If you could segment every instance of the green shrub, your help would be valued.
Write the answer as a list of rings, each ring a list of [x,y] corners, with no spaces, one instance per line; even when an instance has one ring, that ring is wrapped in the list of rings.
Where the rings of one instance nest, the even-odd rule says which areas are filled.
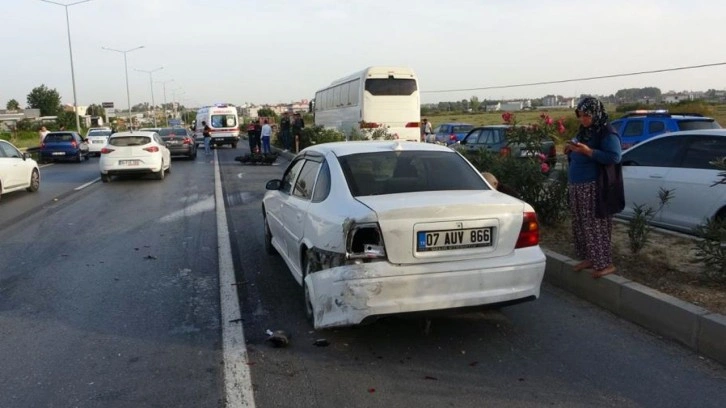
[[[314,144],[318,144],[341,141],[345,140],[343,133],[333,129],[328,129],[321,126],[314,126],[303,128],[300,137],[300,144],[299,149],[301,150]]]
[[[628,223],[629,248],[632,254],[636,254],[645,247],[649,235],[652,229],[650,224],[655,215],[663,209],[673,197],[672,190],[668,190],[661,188],[658,193],[659,197],[659,205],[657,209],[641,204],[635,204],[633,208],[634,212],[633,218]]]
[[[726,219],[719,219],[717,218],[697,227],[696,230],[697,235],[702,238],[696,245],[696,258],[705,264],[706,268],[704,268],[703,273],[706,278],[717,281],[726,281]]]

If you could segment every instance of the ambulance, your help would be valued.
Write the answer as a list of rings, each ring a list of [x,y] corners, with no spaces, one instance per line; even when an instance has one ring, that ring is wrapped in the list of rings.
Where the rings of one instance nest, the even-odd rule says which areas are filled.
[[[204,121],[211,129],[211,139],[210,144],[217,146],[228,144],[233,148],[236,148],[240,138],[239,123],[239,119],[236,106],[229,104],[217,104],[203,107],[198,110],[194,124],[195,141],[198,145],[203,144],[203,137]]]

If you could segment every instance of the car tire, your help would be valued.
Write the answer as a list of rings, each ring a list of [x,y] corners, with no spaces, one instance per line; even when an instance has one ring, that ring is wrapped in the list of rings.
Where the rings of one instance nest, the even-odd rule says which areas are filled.
[[[82,153],[79,151],[75,159],[75,160],[77,163],[81,163],[82,161]]]
[[[237,148],[237,143],[232,143],[231,146],[234,150],[235,149]]]
[[[272,236],[267,220],[266,216],[263,215],[264,221],[264,244],[265,250],[268,255],[273,255],[278,254],[272,243]]]
[[[306,277],[315,271],[313,267],[313,262],[309,261],[313,256],[310,250],[308,250],[304,259],[302,282],[302,287],[304,307],[304,311],[306,319],[314,328],[314,310],[310,298],[310,294],[308,286],[305,280]]]
[[[164,163],[163,165],[163,161],[159,171],[156,173],[155,174],[157,180],[164,180],[165,176]]]
[[[40,179],[39,172],[37,169],[33,169],[30,179],[30,184],[28,188],[25,189],[29,192],[37,192],[40,186]]]
[[[101,180],[103,183],[107,183],[111,181],[111,175],[107,174],[101,174]]]

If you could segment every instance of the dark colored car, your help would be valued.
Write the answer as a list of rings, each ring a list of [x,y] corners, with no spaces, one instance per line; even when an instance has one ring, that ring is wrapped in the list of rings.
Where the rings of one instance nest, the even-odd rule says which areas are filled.
[[[43,140],[39,152],[39,158],[41,162],[58,161],[73,161],[80,162],[84,159],[89,160],[89,147],[85,140],[78,133],[71,131],[59,131],[48,133]]]
[[[467,123],[445,123],[436,127],[433,131],[437,142],[443,144],[450,145],[461,141],[474,126]]]
[[[669,132],[692,130],[717,129],[721,127],[713,118],[705,117],[700,114],[671,114],[666,110],[637,110],[628,112],[620,118],[612,121],[612,125],[620,135],[621,139],[622,148],[626,149],[638,143],[664,133]]]
[[[463,139],[457,148],[467,151],[471,151],[486,150],[492,152],[497,152],[503,155],[510,155],[514,157],[527,157],[531,156],[531,152],[527,152],[522,146],[510,144],[507,140],[507,130],[512,126],[506,125],[491,125],[473,128]],[[555,143],[551,140],[543,140],[540,153],[544,154],[545,158],[544,160],[552,169],[557,161],[557,155]]]
[[[172,127],[168,128],[163,128],[159,129],[158,133],[163,141],[164,141],[172,156],[185,156],[191,159],[195,159],[197,154],[197,145],[194,140],[194,136],[189,129],[182,127]]]

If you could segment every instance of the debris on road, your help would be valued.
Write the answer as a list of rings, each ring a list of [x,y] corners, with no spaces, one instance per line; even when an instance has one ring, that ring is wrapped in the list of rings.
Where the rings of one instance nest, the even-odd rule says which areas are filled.
[[[322,338],[314,341],[313,345],[317,346],[318,347],[326,347],[330,345],[330,342],[326,339]]]
[[[269,337],[265,340],[271,343],[274,347],[278,348],[287,347],[289,344],[289,339],[290,337],[285,331],[281,330],[272,331],[268,329],[266,333]]]

